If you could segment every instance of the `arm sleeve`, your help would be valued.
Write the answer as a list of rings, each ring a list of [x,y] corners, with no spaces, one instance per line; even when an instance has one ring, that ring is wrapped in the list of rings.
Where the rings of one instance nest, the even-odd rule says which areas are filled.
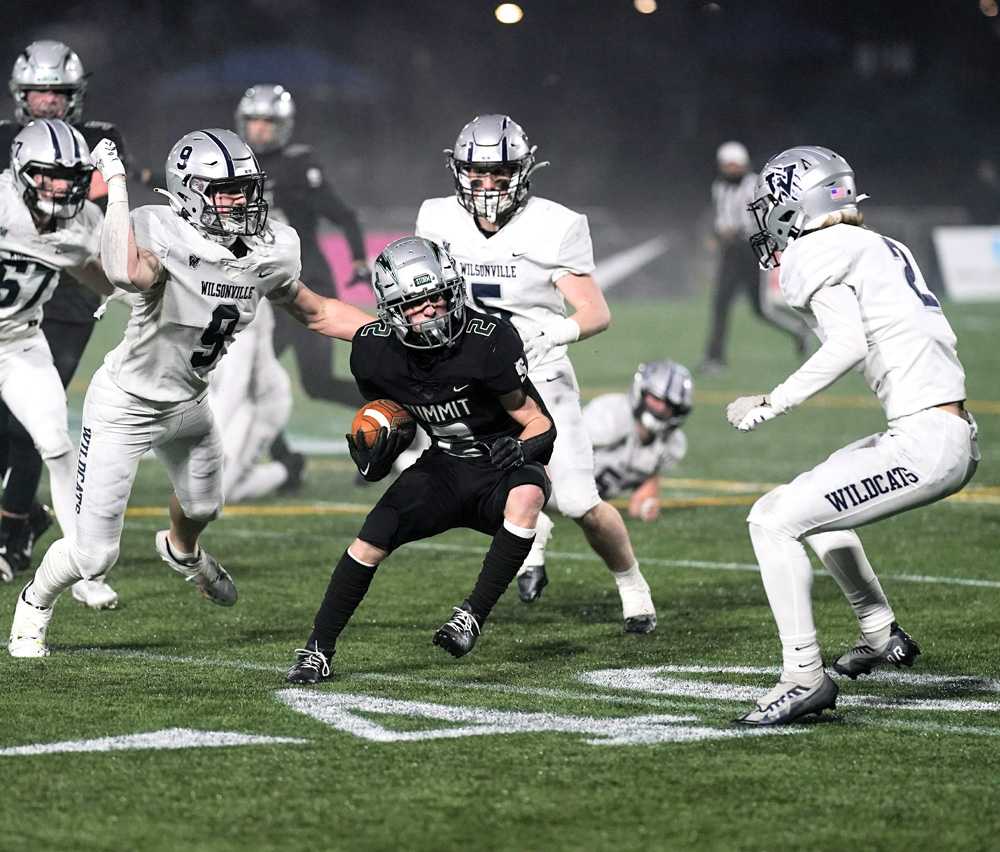
[[[845,284],[821,288],[812,297],[808,304],[825,336],[824,343],[800,368],[768,395],[770,405],[779,413],[795,407],[831,384],[867,355],[867,342],[859,303],[853,290]]]
[[[497,320],[497,329],[492,336],[488,355],[485,359],[483,382],[488,389],[499,396],[524,387],[527,379],[527,365],[520,336],[508,322]]]
[[[563,236],[560,246],[555,269],[549,279],[554,283],[568,274],[587,275],[593,273],[595,266],[593,255],[593,249],[587,216],[578,213]]]
[[[354,210],[347,205],[331,188],[319,163],[310,157],[303,162],[304,170],[303,177],[305,193],[314,211],[342,230],[349,245],[354,260],[366,260],[366,254],[364,241],[358,218]]]

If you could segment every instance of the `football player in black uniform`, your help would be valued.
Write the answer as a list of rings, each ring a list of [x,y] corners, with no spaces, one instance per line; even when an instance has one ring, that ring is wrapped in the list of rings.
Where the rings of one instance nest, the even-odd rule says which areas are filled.
[[[280,85],[258,84],[247,90],[237,106],[235,118],[239,134],[253,149],[266,176],[265,195],[269,204],[269,215],[287,222],[297,231],[301,239],[302,277],[314,291],[324,296],[335,297],[336,293],[330,270],[316,239],[318,221],[323,218],[342,230],[348,242],[353,260],[353,277],[348,286],[360,281],[367,283],[370,273],[367,264],[363,237],[356,214],[333,190],[310,146],[290,141],[294,125],[295,107],[291,94]],[[333,347],[331,339],[313,334],[278,311],[275,323],[274,346],[279,357],[288,346],[293,346],[303,388],[310,397],[354,406],[360,402],[353,381],[336,378],[333,372]]]
[[[471,651],[489,613],[516,574],[533,542],[537,518],[551,490],[545,468],[557,433],[541,399],[528,378],[522,342],[512,325],[501,319],[465,308],[465,283],[449,253],[428,239],[407,237],[391,243],[375,260],[374,285],[380,319],[361,328],[354,336],[350,366],[365,399],[390,398],[404,406],[431,438],[431,447],[389,487],[365,519],[360,532],[335,567],[306,646],[296,651],[296,661],[286,675],[290,683],[316,683],[329,677],[336,640],[365,595],[379,563],[401,545],[458,527],[474,528],[493,537],[473,590],[433,636],[433,642],[457,658]],[[382,429],[369,449],[362,433],[346,436],[352,457],[365,478],[373,482],[387,476],[397,455],[412,441],[415,429]]]
[[[124,142],[114,125],[100,121],[83,121],[83,108],[87,79],[81,61],[75,52],[62,42],[45,40],[29,44],[14,62],[9,86],[14,102],[14,121],[0,121],[0,165],[8,168],[12,139],[34,118],[60,118],[71,124],[81,133],[92,150],[102,138],[112,138],[124,159]],[[6,561],[14,573],[29,568],[33,543],[51,523],[50,513],[35,502],[42,465],[41,459],[26,431],[0,401],[0,472],[10,466],[0,513],[0,558]],[[95,309],[100,305],[97,296],[64,274],[46,307],[41,327],[50,347],[55,365],[65,387],[69,385],[93,330]],[[107,188],[99,171],[94,169],[89,196],[102,210],[106,208]],[[95,587],[93,597],[82,602],[99,609],[106,598]],[[79,599],[83,593],[82,587],[73,594]]]

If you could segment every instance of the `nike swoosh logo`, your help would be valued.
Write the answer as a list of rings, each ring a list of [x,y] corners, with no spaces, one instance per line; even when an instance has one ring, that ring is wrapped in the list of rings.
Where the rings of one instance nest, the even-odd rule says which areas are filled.
[[[460,392],[465,389],[469,387],[469,383],[461,386],[453,386],[453,392]]]
[[[525,256],[528,253],[524,251],[520,252],[512,252],[511,254],[512,258],[517,258]]]
[[[262,271],[258,271],[257,276],[259,278],[263,278],[267,277],[271,274],[272,270],[266,270]]]
[[[370,468],[370,464],[366,465],[364,469],[359,469],[361,474],[364,476],[368,474]]]

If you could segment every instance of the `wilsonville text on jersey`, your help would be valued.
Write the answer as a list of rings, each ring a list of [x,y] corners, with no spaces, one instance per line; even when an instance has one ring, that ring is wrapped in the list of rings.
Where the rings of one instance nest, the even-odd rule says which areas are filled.
[[[253,286],[231,284],[208,281],[201,281],[201,294],[217,298],[228,299],[245,300],[253,298],[255,290]]]

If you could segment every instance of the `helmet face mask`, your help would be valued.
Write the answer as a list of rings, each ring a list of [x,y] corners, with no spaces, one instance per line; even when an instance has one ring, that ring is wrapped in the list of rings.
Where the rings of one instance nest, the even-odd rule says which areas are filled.
[[[291,139],[296,111],[294,101],[290,93],[283,86],[272,84],[257,84],[247,89],[237,106],[235,113],[236,126],[239,135],[261,153],[267,153],[285,147]],[[250,138],[249,122],[256,120],[268,121],[272,126],[272,131],[269,139]]]
[[[463,207],[474,216],[499,227],[505,224],[527,200],[530,188],[530,176],[536,170],[549,164],[535,162],[536,146],[531,146],[523,129],[507,115],[491,114],[477,117],[462,128],[452,149],[446,149],[447,165],[453,176],[457,198]]]
[[[264,198],[264,184],[266,176],[261,170],[253,152],[245,142],[230,130],[212,129],[195,131],[184,135],[173,147],[166,160],[167,195],[175,212],[188,221],[207,238],[217,242],[228,243],[239,237],[259,236],[266,230],[268,205]]]
[[[681,426],[692,410],[693,392],[693,380],[687,368],[671,360],[663,360],[639,365],[634,377],[629,397],[634,417],[638,424],[655,437],[666,434]],[[650,405],[650,398],[660,401],[664,405]]]
[[[778,266],[778,252],[783,251],[790,242],[809,230],[818,227],[833,213],[857,212],[857,204],[868,196],[857,194],[853,170],[843,157],[829,149],[818,146],[799,146],[782,152],[770,159],[761,171],[755,191],[755,200],[747,207],[756,219],[758,231],[750,237],[750,243],[761,267],[766,269]]]
[[[415,237],[406,237],[393,242],[382,251],[373,265],[373,282],[379,318],[391,328],[403,344],[409,348],[426,350],[450,347],[458,341],[465,329],[465,282],[454,261],[445,249],[426,239]],[[434,315],[428,316],[426,310],[428,304],[434,307]]]
[[[34,214],[46,219],[68,220],[74,218],[80,211],[88,196],[93,169],[87,144],[80,133],[64,121],[40,119],[32,122],[15,136],[10,149],[10,168],[21,189],[24,202]]]
[[[26,125],[35,118],[61,118],[70,123],[78,123],[82,120],[84,98],[87,82],[83,66],[77,54],[66,45],[56,41],[45,40],[32,43],[16,58],[12,71],[9,88],[15,102],[15,118],[21,125]],[[60,115],[52,114],[33,114],[28,102],[28,94],[32,91],[56,92],[65,96],[65,107]]]

